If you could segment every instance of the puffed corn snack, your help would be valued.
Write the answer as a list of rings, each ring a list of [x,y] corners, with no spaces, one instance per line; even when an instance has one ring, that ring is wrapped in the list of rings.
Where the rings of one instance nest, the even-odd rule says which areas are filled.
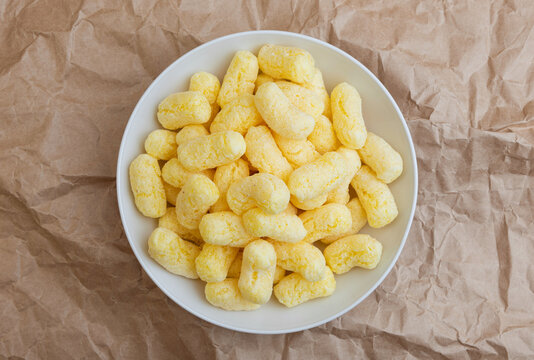
[[[283,211],[287,208],[290,198],[289,190],[284,182],[279,178],[273,175],[266,173],[258,173],[251,176],[245,177],[233,183],[229,188],[226,195],[228,205],[233,212],[238,215],[242,215],[246,211],[256,206],[270,214],[277,214]]]
[[[357,266],[367,269],[374,269],[377,265],[380,259],[382,251],[382,244],[378,241],[369,235],[363,234],[356,234],[337,240],[326,247],[324,251],[324,255],[327,263],[334,273],[339,274],[345,273],[353,267]]]
[[[260,304],[264,304],[270,299],[272,291],[276,266],[276,254],[272,245],[268,242],[264,240],[256,240],[246,246],[243,253],[242,265],[238,283],[239,290],[244,298],[254,303]]]
[[[309,51],[289,46],[267,44],[261,47],[257,56],[248,50],[236,51],[221,82],[216,74],[200,71],[191,75],[188,89],[168,95],[157,107],[156,118],[162,127],[147,134],[144,144],[145,154],[140,154],[130,163],[129,176],[135,205],[143,216],[158,219],[158,226],[148,238],[148,254],[170,273],[207,282],[204,289],[206,300],[215,307],[230,311],[249,311],[258,309],[274,296],[282,305],[292,307],[314,299],[331,295],[337,286],[335,276],[357,267],[369,271],[379,266],[383,247],[377,239],[360,232],[366,224],[378,229],[394,221],[398,214],[396,202],[388,185],[401,176],[403,169],[403,158],[385,139],[367,130],[362,109],[362,99],[357,89],[347,82],[338,83],[329,95],[321,72]]]

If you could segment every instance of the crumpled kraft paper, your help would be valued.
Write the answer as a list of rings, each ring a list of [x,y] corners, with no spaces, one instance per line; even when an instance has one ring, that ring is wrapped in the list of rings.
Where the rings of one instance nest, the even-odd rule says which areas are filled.
[[[530,1],[300,1],[217,2],[213,1],[87,1],[20,0],[0,2],[0,313],[0,357],[34,359],[95,358],[161,359],[182,358],[278,358],[295,359],[324,358],[525,358],[534,356],[534,4]],[[122,132],[137,101],[154,78],[176,58],[200,44],[226,34],[253,29],[279,29],[311,35],[343,49],[366,65],[385,84],[403,111],[415,141],[420,181],[418,206],[407,244],[393,271],[373,294],[349,313],[320,327],[294,334],[265,336],[236,333],[199,320],[168,299],[143,272],[128,244],[120,222],[115,193],[115,165]]]

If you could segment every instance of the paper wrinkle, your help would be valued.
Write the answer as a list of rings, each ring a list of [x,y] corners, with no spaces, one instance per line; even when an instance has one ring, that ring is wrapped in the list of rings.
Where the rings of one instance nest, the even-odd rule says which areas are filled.
[[[24,0],[0,4],[0,122],[0,310],[0,358],[214,358],[225,359],[274,358],[297,359],[324,358],[422,358],[445,359],[534,357],[534,266],[534,31],[534,5],[530,2],[413,2],[313,1],[297,3],[277,0],[268,2],[163,1],[97,2],[80,0],[57,5],[50,1]],[[398,103],[414,139],[419,171],[418,205],[405,247],[394,269],[376,291],[349,313],[322,326],[293,334],[263,336],[238,333],[215,326],[193,316],[169,300],[144,273],[129,246],[121,224],[116,199],[115,166],[122,133],[137,101],[155,77],[179,56],[201,44],[226,34],[255,29],[279,29],[307,34],[329,42],[358,59],[380,79]]]

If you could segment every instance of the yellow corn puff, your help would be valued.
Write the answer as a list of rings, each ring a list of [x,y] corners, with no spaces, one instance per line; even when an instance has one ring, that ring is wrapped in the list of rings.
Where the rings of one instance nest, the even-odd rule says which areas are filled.
[[[210,127],[211,133],[219,132],[221,131],[230,130],[238,132],[244,136],[250,127],[259,125],[264,122],[260,114],[256,108],[254,101],[254,96],[250,94],[244,94],[227,104],[217,115],[214,119]]]
[[[303,241],[312,243],[327,236],[333,236],[342,234],[346,232],[351,228],[352,220],[350,210],[345,205],[335,204],[327,204],[313,210],[306,211],[299,215],[300,218],[307,232],[307,234]]]
[[[202,218],[208,211],[211,206],[216,202],[219,196],[219,192],[215,184],[207,177],[203,175],[196,174],[191,176],[179,193],[176,202],[176,209],[175,207],[178,222],[186,228],[192,230],[197,229]]]
[[[232,184],[241,179],[249,176],[249,169],[247,161],[240,159],[228,164],[217,167],[213,180],[220,192],[220,196],[216,203],[211,207],[210,212],[216,212],[223,211],[229,209],[226,198],[227,191]]]
[[[315,282],[311,282],[305,279],[299,273],[293,273],[283,278],[274,288],[274,293],[279,302],[288,307],[292,307],[316,298],[330,296],[335,290],[336,282],[332,272],[328,267],[325,267],[325,275],[323,279]]]
[[[362,205],[366,213],[369,225],[374,228],[380,228],[392,222],[397,217],[398,213],[397,205],[388,185],[378,180],[373,170],[367,166],[363,165],[352,180],[351,184],[355,190]]]
[[[218,245],[227,245],[235,247],[243,247],[253,240],[254,240],[254,236],[250,235],[245,229],[241,217],[230,211],[221,211],[204,215],[199,225],[200,233],[205,242]]]
[[[391,183],[400,176],[403,170],[403,160],[399,153],[392,148],[385,140],[371,132],[369,132],[364,146],[358,150],[358,152],[363,160],[369,167],[375,171],[377,178],[387,184]]]
[[[314,161],[300,167],[291,173],[288,182],[288,186],[290,193],[296,197],[299,201],[303,201],[313,199],[318,197],[324,193],[328,192],[337,187],[346,176],[345,159],[342,155],[336,152],[328,152],[323,155]]]
[[[224,77],[217,101],[221,108],[223,108],[233,100],[244,94],[253,94],[255,83],[258,73],[258,61],[255,55],[248,51],[237,51],[230,64]]]
[[[331,105],[334,129],[338,138],[344,146],[353,149],[360,149],[366,142],[367,132],[362,114],[361,98],[357,90],[347,83],[341,83],[334,88],[331,95]]]
[[[194,91],[188,91],[171,94],[159,104],[157,115],[158,120],[163,127],[170,130],[175,130],[190,124],[201,124],[206,122],[210,119],[211,111],[211,107],[208,101],[200,92]]]
[[[346,206],[351,211],[352,224],[351,228],[346,232],[340,235],[326,236],[320,240],[325,244],[329,244],[343,237],[356,234],[364,227],[367,222],[367,219],[365,211],[362,206],[361,203],[357,197],[355,197],[348,202]]]
[[[285,137],[298,140],[307,138],[313,130],[315,123],[315,119],[310,115],[304,112],[290,102],[288,98],[278,86],[272,82],[267,82],[259,87],[255,96],[255,101],[256,107],[264,120],[273,131]]]
[[[153,218],[157,218],[163,216],[166,210],[166,197],[162,179],[161,178],[161,171],[157,159],[147,154],[141,154],[132,161],[129,167],[129,175],[131,188],[133,193],[137,209],[145,216]]]
[[[263,73],[277,79],[286,79],[298,83],[310,82],[315,72],[315,65],[314,60],[310,53],[302,49],[294,47],[266,44],[260,48],[258,56],[259,67]]]
[[[330,120],[326,116],[321,115],[315,119],[316,121],[315,126],[312,132],[308,137],[308,139],[314,146],[317,151],[321,154],[323,154],[327,152],[334,151],[341,145],[337,137],[332,124]]]
[[[346,237],[335,241],[326,247],[324,251],[324,255],[327,263],[334,273],[341,274],[347,272],[354,267],[361,267],[367,269],[374,269],[378,264],[380,260],[382,252],[382,244],[371,236],[364,234],[358,234]]]
[[[301,221],[298,216],[284,212],[274,215],[266,213],[257,207],[244,213],[242,217],[244,227],[248,233],[256,237],[269,237],[275,240],[293,243],[300,241],[306,236],[306,231]]]
[[[157,227],[152,233],[148,241],[148,252],[150,256],[167,270],[172,273],[180,275],[189,278],[194,279],[198,278],[195,268],[195,259],[201,251],[198,246],[182,239],[176,234],[170,230]]]
[[[201,280],[208,282],[219,282],[224,280],[227,276],[228,271],[237,254],[240,249],[226,246],[215,245],[207,243],[203,245],[203,246],[199,254],[195,260],[195,265],[196,271]]]
[[[220,282],[215,282],[207,283],[205,287],[205,295],[208,302],[216,307],[231,311],[248,311],[258,309],[261,305],[246,300],[241,294],[238,288],[238,279],[229,278]]]
[[[251,165],[260,172],[269,173],[276,176],[285,181],[293,170],[287,159],[282,154],[280,150],[277,146],[273,137],[269,129],[265,126],[257,126],[249,129],[245,137],[246,145],[246,156]]]
[[[264,304],[269,300],[272,293],[275,269],[276,269],[276,254],[272,245],[267,241],[258,239],[247,245],[244,249],[241,272],[239,277],[238,286],[241,293],[244,298],[252,302],[259,304]]]
[[[323,277],[326,264],[324,257],[320,250],[313,245],[303,241],[291,244],[277,241],[273,241],[272,244],[275,250],[277,257],[277,265],[286,270],[295,272],[300,274],[309,281],[320,281]]]
[[[166,212],[163,216],[158,219],[158,227],[168,229],[180,236],[180,238],[196,243],[198,245],[202,244],[203,242],[201,235],[198,229],[191,230],[184,227],[177,220],[175,207],[168,207]]]
[[[183,167],[190,171],[195,172],[227,164],[240,158],[245,152],[246,146],[245,141],[242,135],[233,131],[222,131],[210,135],[194,138],[179,146],[177,152],[177,157]]]

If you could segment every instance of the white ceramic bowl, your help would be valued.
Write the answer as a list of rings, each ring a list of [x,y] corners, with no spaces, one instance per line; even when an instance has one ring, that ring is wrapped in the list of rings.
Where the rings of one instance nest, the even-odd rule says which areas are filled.
[[[294,33],[275,31],[253,31],[234,34],[216,39],[196,48],[179,58],[160,74],[141,97],[130,118],[123,136],[118,158],[117,171],[117,194],[122,223],[131,246],[142,267],[160,289],[175,302],[191,313],[216,325],[243,332],[272,334],[294,332],[314,327],[332,320],[350,310],[364,299],[382,282],[394,265],[404,245],[414,214],[417,192],[417,167],[415,154],[410,134],[400,110],[389,93],[376,77],[360,63],[342,50],[317,39]],[[160,127],[156,117],[157,104],[168,95],[174,92],[187,90],[189,79],[196,71],[206,71],[216,74],[221,80],[235,51],[246,49],[256,53],[265,42],[300,47],[310,52],[321,70],[329,93],[336,84],[345,81],[355,86],[363,98],[363,113],[367,128],[384,138],[402,155],[404,162],[404,173],[390,186],[399,207],[399,216],[392,224],[381,229],[372,229],[367,226],[360,232],[370,234],[383,243],[383,255],[380,263],[375,270],[354,269],[345,274],[336,276],[337,288],[332,296],[314,300],[290,309],[278,303],[274,297],[258,310],[250,312],[230,312],[213,307],[204,299],[204,283],[199,280],[191,280],[169,273],[151,259],[147,252],[147,239],[157,224],[157,220],[145,218],[137,211],[129,185],[128,166],[137,155],[144,152],[144,141],[149,132]]]

